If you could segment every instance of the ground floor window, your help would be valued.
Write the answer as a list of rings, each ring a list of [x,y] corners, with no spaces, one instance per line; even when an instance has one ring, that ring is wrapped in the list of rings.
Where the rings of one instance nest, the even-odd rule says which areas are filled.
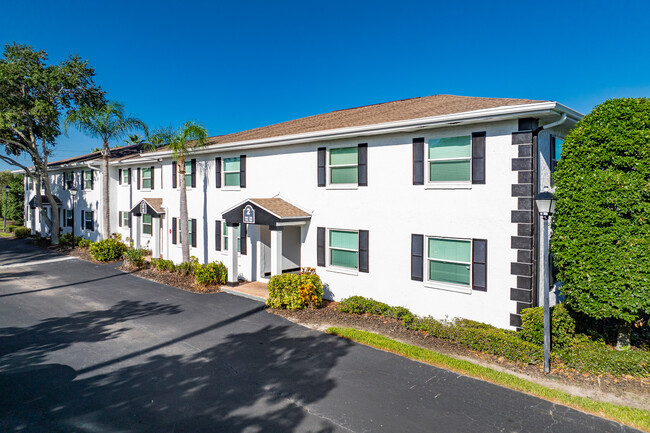
[[[152,216],[148,214],[143,214],[142,217],[142,230],[143,234],[146,234],[151,235],[152,233]]]
[[[337,230],[330,229],[328,240],[330,264],[332,266],[354,269],[358,269],[359,265],[359,231]]]
[[[225,221],[223,221],[222,224],[222,250],[224,251],[228,251],[229,244],[228,239],[228,228]],[[242,224],[238,224],[237,234],[237,238],[238,252],[241,252],[241,242]]]
[[[73,211],[71,210],[65,210],[66,224],[67,227],[72,227],[73,225]]]
[[[85,212],[84,213],[84,227],[86,230],[93,231],[94,229],[94,211],[87,211]]]
[[[129,227],[130,225],[130,212],[126,211],[122,212],[121,213],[121,225],[124,227]]]
[[[471,240],[429,237],[427,248],[428,270],[428,280],[433,281],[455,284],[470,287],[471,252],[472,248]]]

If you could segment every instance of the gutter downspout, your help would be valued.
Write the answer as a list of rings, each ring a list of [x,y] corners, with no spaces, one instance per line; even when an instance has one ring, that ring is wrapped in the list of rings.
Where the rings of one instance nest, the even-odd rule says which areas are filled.
[[[535,173],[536,171],[533,181],[533,198],[539,193],[539,176],[540,172],[538,152],[538,134],[543,130],[549,129],[564,124],[568,118],[567,114],[563,113],[561,117],[558,121],[538,127],[533,132],[533,150]],[[534,220],[535,221],[533,230],[534,234],[534,246],[533,246],[536,265],[533,268],[534,295],[533,296],[533,306],[539,306],[539,291],[540,285],[538,280],[539,276],[538,268],[540,261],[539,232],[539,215],[537,215]],[[546,260],[542,260],[541,262],[545,266]]]

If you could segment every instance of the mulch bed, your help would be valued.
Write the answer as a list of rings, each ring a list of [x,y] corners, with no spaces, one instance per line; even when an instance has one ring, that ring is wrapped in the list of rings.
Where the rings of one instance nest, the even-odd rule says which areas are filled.
[[[217,293],[221,291],[220,287],[215,285],[203,287],[196,284],[193,275],[185,275],[175,272],[160,271],[150,267],[138,269],[125,265],[118,268],[118,269],[136,276],[191,292],[204,294]]]
[[[650,411],[650,379],[644,379],[628,377],[598,376],[572,371],[554,369],[550,375],[543,374],[543,365],[529,365],[519,364],[497,356],[476,352],[461,345],[446,340],[435,338],[422,331],[407,330],[399,320],[368,314],[362,315],[343,313],[338,311],[336,302],[325,301],[322,309],[287,310],[267,309],[272,313],[309,327],[322,330],[332,326],[353,328],[380,334],[402,342],[425,348],[456,358],[465,359],[469,361],[522,376],[529,380],[548,386],[561,389],[574,394],[588,395],[592,398],[640,408]],[[585,393],[580,393],[581,388]]]

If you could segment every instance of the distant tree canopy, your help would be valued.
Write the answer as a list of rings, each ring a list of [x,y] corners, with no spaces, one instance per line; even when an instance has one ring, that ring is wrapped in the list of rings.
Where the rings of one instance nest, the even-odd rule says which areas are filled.
[[[554,176],[556,186],[557,206],[553,221],[552,249],[559,272],[559,279],[565,283],[562,290],[570,307],[596,319],[616,318],[626,328],[644,313],[650,313],[650,100],[645,98],[610,99],[596,107],[577,124],[564,140],[562,156]]]
[[[5,193],[4,189],[7,184],[10,188],[6,195],[7,199],[7,218],[18,224],[23,224],[24,202],[24,197],[23,176],[6,171],[2,171],[0,174],[0,209],[2,213],[0,217],[4,217],[5,201]]]

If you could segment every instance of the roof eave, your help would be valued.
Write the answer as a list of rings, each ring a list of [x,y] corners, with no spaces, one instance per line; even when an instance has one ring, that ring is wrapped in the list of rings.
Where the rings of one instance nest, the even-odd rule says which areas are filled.
[[[215,144],[190,152],[195,155],[199,154],[212,153],[219,150],[235,150],[281,146],[325,140],[341,139],[356,136],[366,136],[393,133],[414,131],[424,129],[471,123],[475,123],[510,119],[537,115],[560,114],[565,113],[576,121],[582,118],[583,114],[569,108],[554,101],[507,106],[436,116],[375,124],[281,136],[227,143]],[[171,151],[160,151],[142,154],[143,159],[149,159],[153,157],[166,157],[171,156]],[[134,158],[131,162],[135,163],[140,158]]]

